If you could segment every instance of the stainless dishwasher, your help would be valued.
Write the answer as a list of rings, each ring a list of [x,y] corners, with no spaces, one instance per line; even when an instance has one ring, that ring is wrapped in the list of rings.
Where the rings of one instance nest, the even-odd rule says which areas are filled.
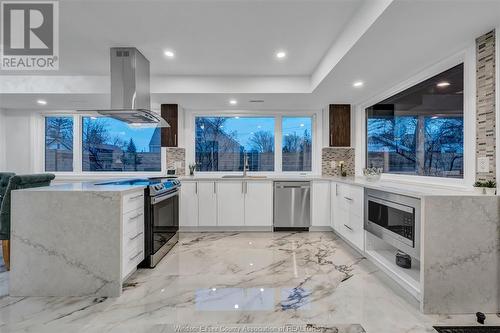
[[[310,226],[311,222],[310,197],[310,182],[296,181],[279,181],[274,183],[274,230],[308,230]]]

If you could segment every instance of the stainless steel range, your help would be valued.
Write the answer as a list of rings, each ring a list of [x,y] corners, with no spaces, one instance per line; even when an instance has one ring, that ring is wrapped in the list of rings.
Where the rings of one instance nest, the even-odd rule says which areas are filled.
[[[145,185],[145,219],[145,260],[138,266],[143,267],[153,268],[168,252],[178,241],[179,221],[179,193],[181,184],[180,181],[174,178],[150,178],[148,179],[136,179],[102,183],[100,185]]]

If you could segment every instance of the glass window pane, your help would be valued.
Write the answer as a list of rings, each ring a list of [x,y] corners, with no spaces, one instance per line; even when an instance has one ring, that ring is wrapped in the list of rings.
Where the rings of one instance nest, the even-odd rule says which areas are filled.
[[[275,120],[271,117],[196,117],[195,122],[196,129],[195,146],[195,155],[198,171],[243,171],[244,159],[245,153],[248,157],[248,171],[274,171],[274,132]]]
[[[367,108],[367,167],[383,168],[384,172],[391,173],[427,176],[463,178],[463,87],[463,64],[460,64],[377,104]]]
[[[69,172],[73,171],[73,117],[45,117],[45,171],[60,172]]]
[[[82,117],[82,167],[83,171],[89,171],[93,172],[98,171],[129,172],[140,171],[161,171],[161,161],[160,128],[143,126],[135,127],[119,120],[107,117]]]
[[[282,171],[312,171],[312,166],[311,162],[312,160],[312,117],[283,117],[282,124]]]

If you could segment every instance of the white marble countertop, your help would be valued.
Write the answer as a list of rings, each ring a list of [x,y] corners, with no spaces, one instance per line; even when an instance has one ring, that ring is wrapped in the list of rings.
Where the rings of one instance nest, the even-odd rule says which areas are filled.
[[[96,183],[90,182],[79,182],[60,184],[50,186],[34,188],[24,189],[20,190],[23,191],[51,192],[65,192],[69,191],[76,192],[120,192],[122,193],[142,190],[146,187],[143,185],[97,185],[97,184],[105,181],[101,181]]]
[[[333,181],[373,189],[404,195],[421,198],[427,196],[482,196],[474,190],[463,189],[465,188],[436,186],[426,184],[424,185],[406,182],[400,182],[383,180],[375,181],[370,181],[363,177],[340,177],[316,175],[273,175],[262,178],[255,177],[237,178],[222,178],[222,176],[212,175],[197,175],[193,176],[183,176],[179,178],[182,181],[233,181],[237,180],[254,181]]]

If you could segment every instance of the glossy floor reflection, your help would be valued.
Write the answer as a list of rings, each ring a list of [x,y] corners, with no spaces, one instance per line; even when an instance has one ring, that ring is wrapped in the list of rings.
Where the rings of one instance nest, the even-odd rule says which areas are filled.
[[[432,324],[474,324],[474,316],[443,317],[422,315],[418,310],[416,304],[371,264],[332,233],[312,233],[219,233],[183,234],[179,243],[154,270],[140,270],[128,281],[123,296],[114,299],[94,298],[32,298],[18,298],[6,296],[0,299],[0,332],[7,332],[20,330],[38,332],[42,331],[103,332],[175,332],[175,325],[274,325],[293,324],[332,328],[337,327],[339,332],[358,332],[379,333],[409,333],[434,332]],[[7,283],[7,273],[0,273],[0,290],[5,290]]]

